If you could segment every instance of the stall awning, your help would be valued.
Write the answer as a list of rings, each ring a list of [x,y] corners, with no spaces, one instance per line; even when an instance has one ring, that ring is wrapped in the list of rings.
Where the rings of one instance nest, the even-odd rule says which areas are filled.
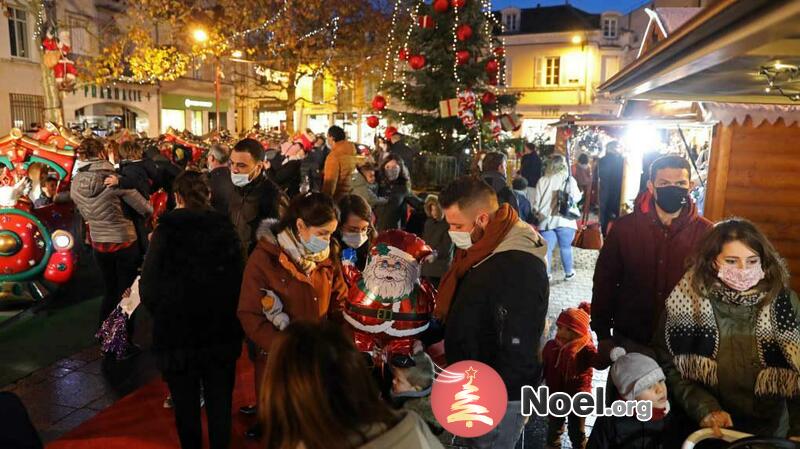
[[[783,120],[785,126],[791,126],[800,122],[800,106],[747,104],[727,103],[705,102],[702,107],[706,110],[706,120],[720,121],[723,125],[728,126],[735,122],[739,124],[743,124],[747,118],[750,118],[752,126],[757,127],[766,122],[772,125],[776,123],[779,119]]]

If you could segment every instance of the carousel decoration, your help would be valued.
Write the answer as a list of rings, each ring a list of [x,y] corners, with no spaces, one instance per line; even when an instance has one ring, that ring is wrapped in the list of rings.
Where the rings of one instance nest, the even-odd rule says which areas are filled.
[[[42,299],[50,290],[44,283],[63,284],[71,278],[74,268],[74,258],[71,251],[74,241],[73,236],[65,230],[71,222],[71,212],[55,205],[34,209],[28,195],[32,184],[28,173],[34,163],[58,174],[60,192],[68,188],[74,163],[74,150],[78,143],[70,136],[63,134],[50,123],[36,135],[37,139],[27,137],[18,129],[12,129],[9,135],[0,138],[0,236],[0,304],[4,305],[26,303]]]

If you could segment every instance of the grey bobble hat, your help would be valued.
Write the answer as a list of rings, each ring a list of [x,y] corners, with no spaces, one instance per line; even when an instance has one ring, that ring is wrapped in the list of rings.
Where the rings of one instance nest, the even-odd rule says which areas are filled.
[[[638,353],[633,353],[627,354],[624,348],[616,347],[611,350],[610,357],[613,363],[610,370],[610,374],[620,396],[627,400],[633,400],[645,390],[659,382],[665,380],[665,375],[656,361],[645,355]]]

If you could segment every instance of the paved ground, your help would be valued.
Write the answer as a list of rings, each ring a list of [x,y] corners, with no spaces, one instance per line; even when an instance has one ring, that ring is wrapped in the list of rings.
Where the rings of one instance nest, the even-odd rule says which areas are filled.
[[[93,347],[59,361],[16,382],[0,388],[17,393],[28,408],[32,419],[45,442],[55,439],[89,419],[115,401],[158,376],[154,361],[147,351],[134,359],[116,363],[105,363],[97,347]],[[555,331],[554,323],[561,310],[568,307],[575,307],[582,301],[591,301],[592,277],[598,252],[575,249],[575,261],[577,276],[569,281],[565,281],[558,257],[554,261],[556,266],[553,271],[547,329],[548,338],[552,338]],[[537,449],[545,447],[546,419],[532,417],[525,429],[523,440],[518,444],[517,449]],[[145,337],[139,343],[148,348],[147,336],[151,333],[146,315],[138,319],[137,338]],[[605,385],[606,371],[596,372],[593,382],[594,386]],[[570,448],[568,438],[564,435],[563,448]],[[595,419],[587,418],[587,433]]]

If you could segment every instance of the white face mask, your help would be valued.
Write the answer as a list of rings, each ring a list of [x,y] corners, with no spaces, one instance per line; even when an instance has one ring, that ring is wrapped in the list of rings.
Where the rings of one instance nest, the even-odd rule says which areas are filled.
[[[342,232],[342,242],[351,248],[356,249],[361,247],[368,239],[367,232],[360,233],[350,232]]]
[[[471,237],[471,233],[463,231],[447,231],[454,245],[460,249],[466,250],[470,248],[473,244]]]
[[[249,184],[251,180],[249,178],[249,174],[245,173],[231,173],[231,180],[234,185],[238,187],[243,187]]]

